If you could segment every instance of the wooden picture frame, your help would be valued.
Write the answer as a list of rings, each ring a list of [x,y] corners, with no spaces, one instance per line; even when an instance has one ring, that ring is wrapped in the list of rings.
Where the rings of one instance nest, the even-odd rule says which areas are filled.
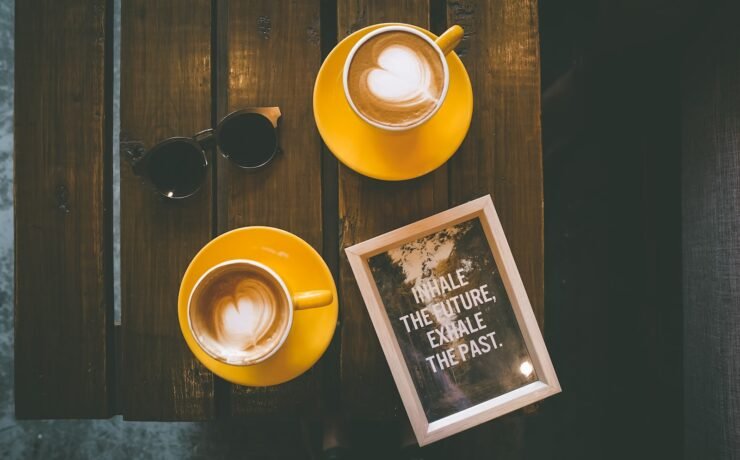
[[[345,249],[349,261],[417,439],[421,446],[436,441],[558,393],[561,389],[542,336],[491,198],[488,195]],[[487,325],[482,319],[484,314],[496,321],[507,314],[510,322],[501,321],[505,339],[497,344],[495,335],[488,334],[488,350],[484,360],[474,354],[466,360],[474,340],[479,351],[483,348],[483,332],[474,337],[475,321],[469,322],[474,308],[456,313],[449,300],[430,299],[435,287],[445,285],[444,277],[449,275],[448,292],[454,284],[453,271],[437,280],[422,277],[433,263],[449,265],[455,259],[467,268],[457,268],[458,286],[467,287],[466,269],[474,276],[499,283],[490,288],[491,281],[477,288],[490,301],[478,305],[479,312],[473,313],[482,331]],[[412,297],[406,294],[399,300],[387,293],[405,292],[409,287],[421,309],[399,316],[408,310]],[[445,336],[456,338],[449,347],[422,359],[421,347],[426,354],[440,349],[435,337]],[[457,383],[459,368],[464,376],[490,373],[489,377],[481,385],[468,376],[465,385]],[[503,392],[481,401],[470,398],[466,391],[478,398],[486,397],[485,391],[494,387]],[[390,270],[398,280],[400,272],[405,283],[387,283],[385,273]],[[517,374],[515,365],[522,356],[522,345],[530,359],[521,362],[521,376]],[[495,269],[473,271],[477,268],[465,254],[482,261],[479,265]],[[444,397],[432,400],[427,392],[421,393],[416,388],[428,388]],[[503,361],[507,372],[494,372],[491,366]],[[492,259],[480,247],[481,242],[490,247]],[[450,325],[465,313],[465,324]],[[394,303],[402,304],[406,310],[389,310]],[[430,250],[441,251],[447,251],[446,260]],[[428,298],[421,292],[426,285],[431,290]],[[462,237],[479,245],[468,243],[460,248]],[[410,284],[408,271],[417,275]],[[385,269],[390,259],[395,270]],[[515,383],[517,379],[531,379],[526,383]],[[510,376],[513,387],[505,387]],[[474,234],[482,229],[485,238]],[[495,292],[499,285],[499,297],[488,292]],[[507,336],[510,346],[504,352]],[[452,320],[443,319],[448,311]],[[464,248],[475,248],[466,254]],[[384,265],[377,261],[380,254]],[[467,293],[468,305],[473,305]],[[446,368],[452,362],[458,363]]]

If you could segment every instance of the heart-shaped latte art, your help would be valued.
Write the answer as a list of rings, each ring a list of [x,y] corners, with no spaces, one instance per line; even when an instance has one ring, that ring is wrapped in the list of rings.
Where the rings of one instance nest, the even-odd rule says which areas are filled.
[[[388,102],[399,104],[404,103],[409,104],[418,103],[431,97],[429,91],[431,80],[431,70],[427,62],[411,49],[401,45],[391,45],[381,51],[377,58],[377,67],[372,69],[367,75],[367,87],[375,97]]]
[[[216,324],[216,339],[227,348],[238,350],[245,350],[256,345],[270,329],[276,314],[276,309],[279,301],[274,295],[272,291],[259,281],[251,279],[244,279],[236,285],[233,293],[218,300],[214,309]]]
[[[359,115],[372,123],[394,128],[409,127],[425,119],[436,110],[443,95],[446,82],[445,61],[441,57],[438,49],[422,37],[410,32],[393,30],[371,36],[356,48],[352,57],[345,69],[345,88],[349,100],[353,108]]]

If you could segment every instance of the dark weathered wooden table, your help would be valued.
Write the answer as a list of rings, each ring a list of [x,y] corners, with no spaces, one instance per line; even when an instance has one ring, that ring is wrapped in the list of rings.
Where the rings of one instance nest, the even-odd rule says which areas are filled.
[[[342,248],[484,194],[492,194],[538,319],[543,318],[543,217],[540,124],[540,80],[536,0],[448,1],[431,0],[281,1],[232,1],[122,0],[121,65],[121,258],[122,324],[113,325],[112,175],[112,2],[103,0],[17,1],[15,153],[16,175],[16,286],[15,349],[16,415],[20,418],[99,418],[121,413],[127,420],[195,420],[251,414],[291,415],[318,407],[317,401],[338,395],[347,416],[358,419],[387,419],[404,413]],[[233,228],[251,225],[271,225],[296,233],[321,252],[334,273],[340,292],[340,323],[334,345],[314,369],[291,383],[269,388],[235,387],[213,376],[189,353],[178,327],[176,305],[179,282],[190,259],[211,238]],[[368,24],[397,21],[415,24],[439,33],[454,22],[465,27],[466,35],[458,51],[470,75],[476,100],[472,125],[464,145],[446,165],[419,179],[394,184],[365,178],[342,166],[322,144],[312,116],[312,87],[323,58],[338,40]],[[127,157],[168,136],[188,135],[213,125],[222,115],[243,106],[281,106],[281,155],[267,170],[246,175],[214,152],[210,180],[195,197],[175,203],[159,199],[132,174]],[[505,440],[499,450],[515,442],[519,413],[485,425],[482,439]]]

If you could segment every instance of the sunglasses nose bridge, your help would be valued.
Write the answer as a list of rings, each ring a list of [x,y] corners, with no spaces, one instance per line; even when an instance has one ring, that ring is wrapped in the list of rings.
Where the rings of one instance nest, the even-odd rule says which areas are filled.
[[[214,129],[208,128],[197,133],[193,136],[193,140],[201,146],[205,150],[207,150],[214,146],[215,140],[215,136]]]

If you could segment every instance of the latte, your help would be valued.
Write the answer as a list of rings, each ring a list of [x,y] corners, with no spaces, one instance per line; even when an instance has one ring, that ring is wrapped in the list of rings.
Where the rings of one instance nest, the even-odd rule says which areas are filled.
[[[228,363],[243,364],[255,362],[270,354],[280,345],[289,325],[291,306],[282,287],[272,275],[255,266],[236,264],[223,267],[207,276],[193,294],[190,313],[191,326],[196,339],[208,353]]]
[[[445,78],[446,71],[438,49],[422,38],[412,33],[399,30],[391,30],[372,37],[358,47],[348,67],[346,85],[348,95],[356,110],[370,121],[391,128],[402,128],[412,126],[423,120],[436,110],[444,96]]]

